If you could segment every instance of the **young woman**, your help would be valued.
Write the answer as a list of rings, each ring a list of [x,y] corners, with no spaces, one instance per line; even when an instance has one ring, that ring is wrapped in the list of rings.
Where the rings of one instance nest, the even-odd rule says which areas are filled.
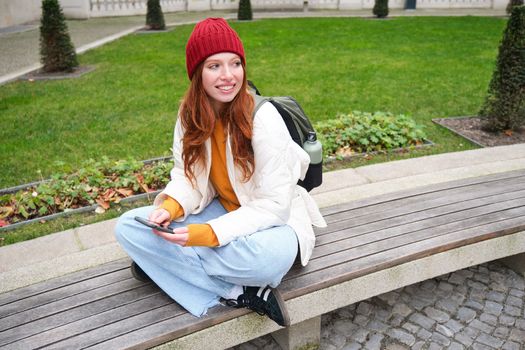
[[[264,103],[253,117],[254,101],[248,89],[245,69],[246,61],[242,43],[235,31],[222,18],[210,18],[196,24],[186,46],[186,65],[191,83],[181,104],[174,134],[173,154],[175,162],[168,185],[156,198],[153,206],[131,210],[120,218],[116,228],[116,238],[133,260],[132,271],[135,277],[144,280],[151,279],[171,297],[195,316],[205,315],[208,308],[220,304],[235,307],[247,307],[267,316],[282,326],[289,325],[289,318],[277,287],[295,260],[299,249],[301,264],[307,265],[315,240],[312,225],[325,226],[324,221],[316,205],[307,192],[296,183],[305,175],[310,158],[291,138],[278,112],[270,103]],[[169,233],[150,228],[134,220],[137,215],[169,229]]]

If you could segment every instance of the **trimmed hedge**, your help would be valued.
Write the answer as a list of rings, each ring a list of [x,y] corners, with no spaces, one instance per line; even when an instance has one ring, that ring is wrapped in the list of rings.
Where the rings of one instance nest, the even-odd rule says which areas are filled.
[[[373,8],[373,14],[379,18],[384,18],[388,16],[389,12],[388,4],[388,0],[375,0],[375,4]]]
[[[162,9],[160,4],[160,0],[148,0],[147,5],[146,24],[150,30],[163,30],[166,28],[163,14]]]
[[[238,20],[251,20],[253,19],[253,15],[250,0],[241,0],[239,1],[238,14]]]
[[[71,72],[78,66],[78,62],[75,50],[70,38],[64,16],[58,0],[42,0],[42,12],[40,28],[40,51],[41,61],[44,72]]]
[[[525,124],[525,6],[514,7],[501,41],[495,70],[489,85],[487,96],[480,112],[480,116],[485,117],[484,128],[491,131],[516,130]]]

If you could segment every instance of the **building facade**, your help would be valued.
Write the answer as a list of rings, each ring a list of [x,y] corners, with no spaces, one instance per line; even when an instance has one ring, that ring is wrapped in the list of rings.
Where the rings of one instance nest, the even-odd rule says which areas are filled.
[[[142,15],[146,13],[146,6],[147,0],[60,0],[65,16],[71,19],[86,19],[96,17]],[[319,10],[323,9],[340,10],[372,9],[374,5],[374,0],[251,0],[252,9],[269,11],[276,10],[302,10],[306,9]],[[0,0],[0,28],[17,25],[36,20],[40,18],[41,0]],[[161,6],[164,12],[222,10],[237,9],[239,0],[160,0]],[[416,7],[423,9],[468,8],[481,8],[504,9],[509,0],[416,0]],[[389,0],[389,9],[401,9],[405,8],[407,0]]]

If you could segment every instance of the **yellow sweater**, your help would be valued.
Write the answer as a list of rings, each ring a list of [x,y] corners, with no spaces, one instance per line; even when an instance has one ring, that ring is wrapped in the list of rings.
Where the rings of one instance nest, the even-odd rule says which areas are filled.
[[[228,212],[238,209],[240,205],[229,179],[226,164],[226,134],[221,122],[217,120],[215,128],[211,138],[211,142],[212,160],[210,174],[210,180],[217,192],[220,202]],[[206,224],[188,224],[189,234],[189,238],[186,246],[207,246],[212,247],[220,245],[218,240],[210,225]],[[169,197],[162,203],[161,207],[167,210],[170,214],[172,220],[181,216],[184,214],[183,209],[175,199]]]

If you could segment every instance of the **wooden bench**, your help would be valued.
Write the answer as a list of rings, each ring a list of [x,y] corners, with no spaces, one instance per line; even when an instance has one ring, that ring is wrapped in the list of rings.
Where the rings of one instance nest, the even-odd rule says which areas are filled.
[[[0,349],[56,348],[69,349],[84,348],[99,349],[147,348],[157,346],[161,348],[210,349],[226,348],[271,333],[284,349],[318,344],[320,335],[320,315],[350,304],[411,284],[484,262],[512,256],[509,262],[524,266],[525,238],[525,170],[511,172],[417,188],[326,208],[322,211],[329,223],[327,228],[316,230],[318,242],[308,267],[294,265],[279,288],[285,297],[293,325],[282,330],[270,320],[244,309],[240,310],[223,307],[212,308],[206,317],[196,318],[188,314],[153,284],[144,284],[132,278],[129,269],[129,259],[121,260],[23,288],[0,295]]]

